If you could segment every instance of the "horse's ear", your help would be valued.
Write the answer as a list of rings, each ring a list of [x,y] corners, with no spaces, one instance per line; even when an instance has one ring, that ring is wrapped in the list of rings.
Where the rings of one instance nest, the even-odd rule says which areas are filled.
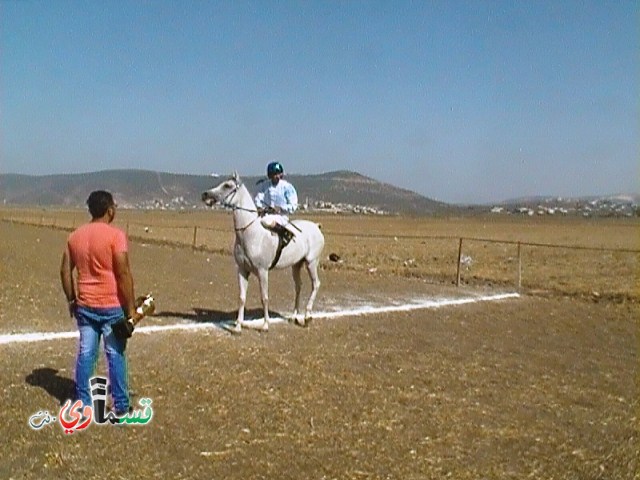
[[[240,178],[237,171],[235,170],[234,170],[232,175],[233,181],[234,179],[237,183],[240,179]]]

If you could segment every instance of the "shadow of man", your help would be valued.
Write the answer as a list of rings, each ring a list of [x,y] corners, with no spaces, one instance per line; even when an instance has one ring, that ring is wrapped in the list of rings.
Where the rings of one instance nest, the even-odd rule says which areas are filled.
[[[52,396],[58,399],[60,405],[62,406],[66,400],[73,398],[75,384],[73,380],[68,378],[62,377],[58,375],[58,370],[52,368],[46,367],[34,369],[30,374],[26,376],[25,380],[28,384],[42,388]]]

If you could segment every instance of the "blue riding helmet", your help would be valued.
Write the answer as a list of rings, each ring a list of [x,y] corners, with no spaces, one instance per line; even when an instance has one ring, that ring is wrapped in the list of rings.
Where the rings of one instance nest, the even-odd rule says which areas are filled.
[[[284,170],[282,164],[278,162],[272,162],[268,164],[267,169],[267,176],[270,177],[274,175],[284,173]]]

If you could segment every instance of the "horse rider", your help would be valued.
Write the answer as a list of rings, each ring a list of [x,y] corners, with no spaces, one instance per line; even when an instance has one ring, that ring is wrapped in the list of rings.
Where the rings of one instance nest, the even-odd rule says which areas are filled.
[[[260,190],[255,197],[255,203],[259,213],[262,217],[261,222],[263,226],[275,232],[282,237],[285,246],[291,239],[296,233],[289,222],[288,215],[294,213],[298,207],[298,197],[295,187],[284,178],[284,168],[280,162],[272,162],[267,165],[267,173],[268,181],[263,181]]]

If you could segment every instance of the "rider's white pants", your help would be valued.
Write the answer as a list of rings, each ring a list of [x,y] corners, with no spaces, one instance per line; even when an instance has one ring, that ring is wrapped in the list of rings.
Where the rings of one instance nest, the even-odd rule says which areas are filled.
[[[287,216],[275,214],[267,214],[262,217],[261,222],[264,227],[270,229],[274,228],[277,224],[282,226],[293,233],[296,231],[289,225],[289,221]]]

